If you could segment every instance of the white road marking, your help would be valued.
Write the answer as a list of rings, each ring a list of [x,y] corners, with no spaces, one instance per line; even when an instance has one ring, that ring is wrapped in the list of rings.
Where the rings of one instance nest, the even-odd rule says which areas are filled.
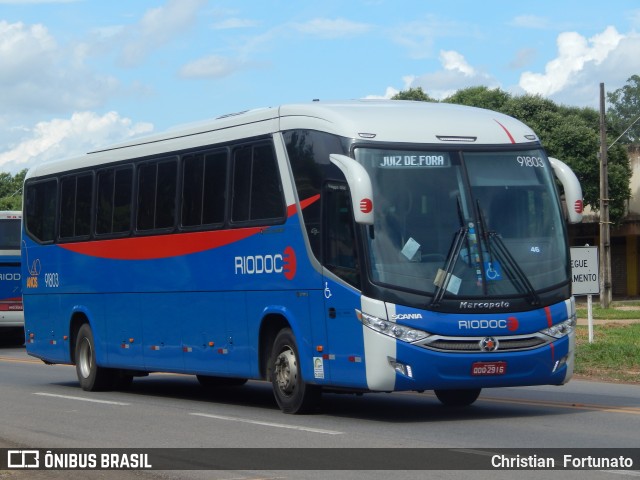
[[[80,397],[64,395],[55,394],[42,392],[34,392],[33,394],[35,395],[52,397],[65,399],[76,400],[95,403],[114,405],[125,406],[129,406],[129,403],[110,401],[105,400],[93,399],[84,397]]]
[[[308,427],[286,424],[275,423],[256,420],[252,420],[238,417],[225,416],[201,413],[190,413],[190,415],[211,418],[221,420],[238,422],[280,428],[324,434],[333,435],[339,435],[344,433],[344,432],[329,430]]]

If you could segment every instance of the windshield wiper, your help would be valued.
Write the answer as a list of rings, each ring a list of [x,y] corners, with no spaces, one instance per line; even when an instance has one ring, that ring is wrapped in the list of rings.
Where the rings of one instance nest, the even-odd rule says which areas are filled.
[[[488,230],[483,211],[480,204],[477,200],[477,208],[481,231],[482,231],[490,258],[494,251],[498,258],[502,263],[502,268],[520,293],[528,296],[531,305],[535,306],[540,304],[540,299],[533,286],[526,275],[504,243],[502,239],[497,232]]]
[[[460,196],[458,194],[457,199],[457,210],[460,227],[456,232],[445,262],[444,270],[439,270],[440,279],[432,301],[427,308],[435,309],[439,307],[442,299],[446,291],[458,258],[466,242],[468,255],[467,261],[471,264],[471,250],[469,242],[469,235],[470,229],[466,226],[462,209]]]
[[[440,270],[439,274],[441,275],[440,281],[437,285],[437,289],[435,293],[432,301],[428,308],[438,308],[446,290],[458,257],[467,238],[469,232],[469,228],[462,225],[458,231],[457,231],[447,256],[444,270]]]

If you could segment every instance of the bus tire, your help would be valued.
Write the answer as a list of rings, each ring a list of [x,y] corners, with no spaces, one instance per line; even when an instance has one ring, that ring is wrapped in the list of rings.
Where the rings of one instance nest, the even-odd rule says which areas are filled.
[[[198,381],[202,387],[208,390],[212,390],[221,387],[235,387],[244,385],[247,381],[247,378],[222,377],[218,376],[196,375]]]
[[[85,323],[79,329],[76,337],[75,356],[76,372],[81,388],[86,391],[97,391],[109,389],[114,385],[114,371],[97,365],[95,355],[95,344],[93,335],[89,324]]]
[[[316,385],[310,385],[303,380],[300,368],[299,355],[293,332],[288,327],[281,330],[275,338],[269,364],[269,377],[272,383],[275,399],[283,413],[297,414],[308,413],[314,410],[320,400],[321,388]]]
[[[481,389],[464,389],[442,390],[433,390],[439,401],[446,406],[459,407],[470,405],[476,401],[480,394]]]

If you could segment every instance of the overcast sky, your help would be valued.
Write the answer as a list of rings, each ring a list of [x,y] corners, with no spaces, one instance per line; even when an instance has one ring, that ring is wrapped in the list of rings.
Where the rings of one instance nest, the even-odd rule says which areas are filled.
[[[539,94],[564,105],[598,107],[599,83],[604,82],[608,92],[622,87],[631,75],[640,74],[640,3],[636,0],[612,0],[606,3],[566,0],[507,1],[349,0],[0,0],[0,171],[12,173],[50,159],[71,156],[135,136],[161,131],[174,126],[251,108],[322,99],[385,98],[410,87],[420,87],[439,100],[464,87],[483,85],[517,94]]]

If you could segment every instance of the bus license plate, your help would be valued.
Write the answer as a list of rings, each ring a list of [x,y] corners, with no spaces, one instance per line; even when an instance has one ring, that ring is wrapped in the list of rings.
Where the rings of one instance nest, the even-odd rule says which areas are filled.
[[[476,362],[472,364],[471,375],[474,376],[489,376],[504,375],[506,372],[507,363],[500,361],[498,362]]]

